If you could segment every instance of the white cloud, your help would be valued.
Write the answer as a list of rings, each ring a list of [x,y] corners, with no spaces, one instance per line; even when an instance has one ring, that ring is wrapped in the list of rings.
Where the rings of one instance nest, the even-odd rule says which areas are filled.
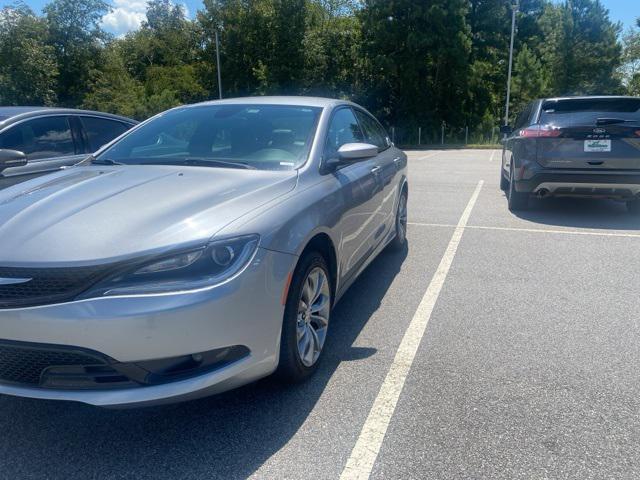
[[[106,30],[118,36],[124,35],[130,31],[138,29],[140,25],[146,18],[146,0],[113,0],[113,10],[102,17],[102,27]]]
[[[101,24],[105,30],[117,36],[121,36],[131,31],[138,29],[146,17],[147,0],[113,0],[113,8],[111,12],[103,16]],[[186,5],[182,3],[187,17],[189,17],[189,12]]]

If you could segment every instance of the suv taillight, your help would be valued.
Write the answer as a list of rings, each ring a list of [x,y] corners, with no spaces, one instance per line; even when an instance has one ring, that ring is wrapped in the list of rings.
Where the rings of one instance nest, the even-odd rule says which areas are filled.
[[[547,126],[533,126],[520,130],[519,136],[527,138],[553,137],[559,137],[562,133],[560,129],[554,128]]]

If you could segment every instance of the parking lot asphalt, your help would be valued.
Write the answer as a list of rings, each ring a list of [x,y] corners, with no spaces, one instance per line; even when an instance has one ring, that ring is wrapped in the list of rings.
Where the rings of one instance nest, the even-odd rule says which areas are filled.
[[[44,478],[301,479],[373,478],[378,479],[640,479],[640,304],[638,297],[640,262],[640,218],[627,214],[623,205],[604,200],[535,200],[530,210],[514,215],[507,210],[505,197],[498,187],[500,152],[489,150],[410,151],[409,247],[405,253],[383,253],[360,277],[333,312],[324,358],[316,376],[300,385],[285,388],[268,379],[216,397],[175,405],[135,410],[111,411],[75,404],[0,397],[0,479]]]

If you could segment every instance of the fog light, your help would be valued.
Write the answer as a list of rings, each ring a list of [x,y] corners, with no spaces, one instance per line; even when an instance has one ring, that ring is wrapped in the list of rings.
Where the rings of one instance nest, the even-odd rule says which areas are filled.
[[[212,258],[216,264],[220,266],[225,267],[229,265],[232,261],[235,255],[232,247],[228,246],[221,246],[213,249],[211,253]]]

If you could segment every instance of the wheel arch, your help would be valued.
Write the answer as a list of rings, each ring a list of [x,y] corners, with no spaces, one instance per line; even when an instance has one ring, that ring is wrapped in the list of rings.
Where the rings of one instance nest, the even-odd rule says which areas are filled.
[[[329,269],[330,280],[331,282],[332,296],[335,302],[335,297],[337,289],[338,270],[337,253],[334,243],[330,236],[325,232],[320,231],[314,234],[306,243],[300,254],[301,257],[308,252],[315,251],[319,252],[324,257]]]

